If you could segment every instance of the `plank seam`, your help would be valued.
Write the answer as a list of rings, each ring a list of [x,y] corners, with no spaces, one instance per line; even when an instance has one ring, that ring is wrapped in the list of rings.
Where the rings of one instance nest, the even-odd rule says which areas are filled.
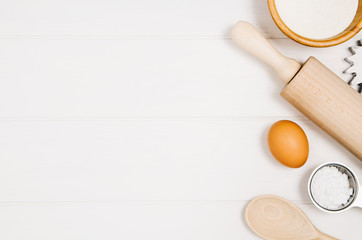
[[[276,119],[293,119],[303,121],[310,121],[307,117],[303,116],[169,116],[171,117],[163,116],[154,116],[156,117],[148,116],[126,116],[122,117],[48,117],[37,117],[31,118],[23,117],[7,118],[0,118],[0,122],[54,122],[54,121],[58,122],[79,121],[137,121],[159,121],[157,120],[177,121],[181,120],[196,121],[217,120],[224,121],[232,121],[253,120]]]

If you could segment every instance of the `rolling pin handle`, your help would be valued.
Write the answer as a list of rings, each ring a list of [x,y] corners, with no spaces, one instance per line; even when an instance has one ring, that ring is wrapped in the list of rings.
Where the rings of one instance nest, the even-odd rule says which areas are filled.
[[[283,82],[288,83],[295,75],[299,70],[302,65],[295,60],[284,56],[271,45],[269,41],[250,24],[246,22],[241,21],[236,23],[231,32],[231,37],[236,43],[247,51],[274,68],[280,77]]]

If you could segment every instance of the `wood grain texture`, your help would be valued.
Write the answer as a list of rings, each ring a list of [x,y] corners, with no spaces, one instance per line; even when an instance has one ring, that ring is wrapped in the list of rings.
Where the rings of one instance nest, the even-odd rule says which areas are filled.
[[[362,98],[359,93],[354,90],[335,74],[312,56],[300,69],[301,65],[295,60],[284,56],[277,50],[270,43],[256,28],[249,23],[241,21],[235,25],[231,31],[233,41],[245,50],[266,63],[274,69],[284,83],[288,83],[281,94],[284,98],[309,118],[353,153],[362,161],[362,113],[361,108],[362,102]]]
[[[171,36],[183,38],[206,37],[229,37],[228,29],[240,18],[254,22],[260,22],[259,26],[272,36],[284,37],[276,26],[271,24],[265,24],[265,21],[272,22],[267,5],[264,1],[248,1],[228,0],[224,1],[216,0],[175,0],[171,2],[167,0],[144,1],[140,0],[105,0],[101,1],[73,0],[54,1],[38,0],[30,2],[25,0],[17,1],[4,1],[0,10],[0,30],[1,36],[83,36],[122,36],[126,37],[135,36]]]
[[[362,96],[351,88],[336,75],[316,59],[311,57],[306,62],[298,73],[282,91],[280,95],[339,142],[353,153],[362,161]]]
[[[308,202],[307,185],[309,174],[319,165],[326,161],[340,161],[356,170],[356,175],[362,179],[362,163],[335,142],[309,121],[294,119],[305,131],[310,143],[310,158],[301,169],[289,169],[277,162],[268,151],[266,137],[268,129],[279,118],[203,119],[137,119],[131,118],[122,120],[70,120],[48,121],[0,121],[0,156],[3,161],[0,171],[0,201],[172,201],[234,201],[247,200],[264,193],[280,195],[294,201]]]
[[[175,239],[180,240],[189,239],[193,240],[202,239],[219,240],[224,238],[231,239],[244,239],[257,240],[261,239],[248,228],[244,220],[244,210],[247,202],[152,202],[140,203],[130,202],[126,203],[112,202],[24,202],[22,203],[0,203],[0,223],[2,227],[0,233],[2,239],[22,240],[27,239],[49,240],[80,239],[107,239],[112,240],[127,239],[131,240],[148,239]],[[326,214],[316,210],[312,204],[301,204],[296,204],[305,212],[313,223],[321,230],[340,239],[360,240],[360,211],[352,211],[335,215]]]
[[[96,0],[92,1],[82,0],[55,0],[51,2],[44,0],[36,0],[32,1],[22,0],[13,1],[3,0],[0,12],[0,36],[5,38],[9,36],[18,37],[89,37],[150,37],[205,38],[230,38],[230,28],[239,20],[251,22],[266,35],[271,38],[287,38],[274,23],[268,9],[267,1],[262,0],[253,1],[247,0],[175,0],[171,2],[167,0],[155,0],[151,1],[139,0]]]
[[[263,195],[255,198],[249,202],[245,210],[245,218],[247,223],[253,231],[264,239],[271,240],[287,240],[291,239],[298,240],[312,240],[316,239],[335,240],[337,239],[319,231],[312,223],[302,210],[288,200],[272,195]]]
[[[284,85],[275,74],[259,61],[240,49],[229,39],[81,39],[35,39],[0,39],[0,76],[2,83],[0,90],[0,118],[4,119],[95,118],[144,117],[172,117],[265,116],[284,117],[303,116],[299,112],[280,98],[279,92]],[[271,41],[284,55],[296,57],[300,62],[304,62],[310,55],[314,55],[337,73],[341,73],[347,64],[343,60],[347,53],[348,43],[329,49],[314,49],[308,48],[287,39],[277,39]],[[339,75],[347,80],[349,75]]]
[[[359,240],[362,232],[359,227],[360,211],[353,210],[339,215],[328,215],[321,212],[309,202],[305,185],[310,172],[318,165],[327,161],[340,161],[354,168],[358,176],[362,178],[362,165],[347,151],[281,98],[279,92],[283,85],[271,71],[232,44],[229,33],[233,24],[239,20],[248,20],[269,37],[274,45],[284,54],[302,62],[313,54],[335,72],[340,74],[346,66],[343,59],[351,42],[327,49],[307,48],[287,38],[274,24],[265,1],[237,0],[173,0],[91,0],[18,1],[3,0],[0,9],[0,221],[0,239],[18,240],[31,239],[44,240],[155,239],[159,240],[178,239],[198,240],[203,239],[259,239],[247,226],[242,217],[247,202],[257,195],[268,193],[283,196],[298,204],[319,229],[339,238]],[[272,158],[263,139],[269,126],[279,119],[290,119],[301,125],[308,135],[312,147],[309,162],[297,172],[283,167]]]

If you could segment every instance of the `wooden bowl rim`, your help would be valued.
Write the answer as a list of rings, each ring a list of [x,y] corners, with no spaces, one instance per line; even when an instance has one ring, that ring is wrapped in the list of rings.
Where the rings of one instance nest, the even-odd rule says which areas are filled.
[[[362,0],[359,0],[358,7],[356,14],[352,22],[344,31],[339,34],[329,38],[325,39],[313,39],[307,38],[297,34],[290,29],[282,20],[278,13],[277,8],[276,10],[275,0],[268,0],[268,4],[269,10],[274,21],[278,28],[285,34],[290,38],[295,41],[304,45],[312,47],[328,47],[337,45],[342,43],[350,39],[358,33],[362,28]]]

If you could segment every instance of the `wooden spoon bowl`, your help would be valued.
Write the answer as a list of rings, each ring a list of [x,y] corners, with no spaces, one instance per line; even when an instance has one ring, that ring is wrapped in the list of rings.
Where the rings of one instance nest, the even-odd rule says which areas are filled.
[[[269,195],[261,196],[254,199],[247,205],[245,213],[246,222],[253,231],[261,237],[268,240],[288,240],[292,239],[297,240],[336,239],[321,232],[313,225],[305,214],[294,204],[280,197]]]
[[[280,30],[290,38],[297,42],[308,46],[315,47],[327,47],[337,45],[342,43],[348,40],[357,34],[362,28],[362,0],[359,0],[358,7],[356,14],[353,20],[349,26],[345,30],[338,34],[332,37],[320,40],[307,38],[297,34],[290,29],[282,20],[278,13],[275,2],[275,0],[268,0],[269,10],[274,21]]]

